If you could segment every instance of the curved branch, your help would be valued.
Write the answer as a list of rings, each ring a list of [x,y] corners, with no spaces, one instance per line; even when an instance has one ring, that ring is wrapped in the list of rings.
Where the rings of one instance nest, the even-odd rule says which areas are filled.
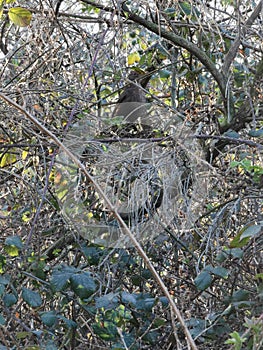
[[[222,72],[226,75],[229,69],[231,64],[235,57],[238,51],[239,47],[241,43],[241,38],[240,33],[234,41],[225,57],[225,61],[222,68]],[[241,33],[245,34],[247,27],[251,26],[256,19],[259,15],[262,9],[263,5],[263,0],[261,0],[256,7],[251,15],[244,24],[243,29],[241,29]]]
[[[122,11],[119,11],[119,13],[122,17],[127,18],[127,14],[129,19],[136,23],[141,25],[145,28],[156,34],[185,49],[190,52],[199,59],[214,78],[218,84],[220,90],[224,100],[226,100],[227,81],[223,73],[220,72],[210,58],[200,49],[196,45],[180,36],[166,30],[162,28],[158,25],[154,23],[131,12],[125,3],[122,6]],[[116,9],[106,6],[97,3],[89,0],[82,0],[82,2],[103,10],[107,12],[115,12]]]

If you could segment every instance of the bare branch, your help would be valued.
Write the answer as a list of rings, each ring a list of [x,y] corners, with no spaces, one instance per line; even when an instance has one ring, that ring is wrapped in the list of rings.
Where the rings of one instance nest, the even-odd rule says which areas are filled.
[[[225,136],[215,135],[204,135],[200,134],[202,135],[196,135],[192,136],[195,138],[202,139],[214,139],[224,141],[228,143],[240,144],[244,144],[249,146],[258,148],[259,149],[263,149],[263,145],[259,143],[254,142],[254,141],[242,139]]]
[[[226,75],[238,51],[239,47],[241,43],[241,38],[240,32],[239,34],[231,46],[227,54],[226,54],[224,63],[222,69],[223,74]],[[251,15],[244,24],[243,29],[241,29],[241,34],[245,34],[247,27],[251,26],[256,19],[259,15],[261,11],[263,3],[263,0],[261,0],[258,4],[255,9]]]
[[[123,11],[119,14],[125,18],[129,17],[128,18],[134,22],[139,24],[153,32],[168,40],[174,44],[184,48],[190,52],[199,59],[215,79],[220,89],[222,95],[225,100],[225,95],[227,83],[225,78],[223,74],[217,69],[215,65],[210,58],[206,55],[204,51],[198,48],[198,46],[192,43],[180,36],[166,30],[162,28],[158,25],[154,23],[131,12],[127,6],[123,3]],[[110,7],[101,5],[95,2],[88,0],[83,0],[82,2],[104,10],[104,11],[111,12],[117,11],[115,9]]]

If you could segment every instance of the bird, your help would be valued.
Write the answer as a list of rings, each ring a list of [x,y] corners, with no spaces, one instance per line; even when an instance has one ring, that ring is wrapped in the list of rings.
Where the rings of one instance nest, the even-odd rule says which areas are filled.
[[[140,69],[131,71],[128,76],[129,83],[124,88],[118,99],[116,107],[113,113],[114,117],[119,116],[123,116],[125,124],[119,128],[118,132],[119,136],[127,136],[131,137],[131,132],[137,137],[147,138],[151,136],[152,126],[144,123],[147,118],[147,114],[148,102],[146,96],[145,89],[155,69],[152,65],[145,71]],[[151,175],[148,180],[149,183],[146,185],[150,187],[147,200],[145,197],[145,202],[140,204],[138,208],[133,211],[119,213],[122,218],[126,223],[130,224],[135,221],[142,222],[147,221],[162,204],[163,192],[161,181],[154,171],[155,176]],[[134,168],[145,176],[149,176],[148,172],[154,167],[149,164],[148,160],[140,159]],[[133,180],[125,182],[128,187],[130,192],[132,186]],[[138,122],[140,123],[140,127],[138,129]]]
[[[147,101],[144,89],[146,88],[148,83],[151,78],[153,69],[154,68],[150,67],[147,72],[140,70],[132,70],[128,76],[130,83],[124,87],[123,91],[120,95],[115,108],[113,112],[114,117],[118,116],[122,116],[125,122],[133,123],[143,116],[147,111],[146,107]]]

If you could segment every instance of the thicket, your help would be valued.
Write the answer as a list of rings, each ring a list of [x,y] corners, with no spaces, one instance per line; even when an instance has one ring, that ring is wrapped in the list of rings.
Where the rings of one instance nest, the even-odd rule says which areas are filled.
[[[222,0],[206,1],[54,1],[50,0],[28,1],[1,0],[0,5],[0,80],[0,349],[246,349],[260,350],[263,346],[263,275],[262,270],[263,195],[262,36],[262,2]],[[130,83],[128,75],[133,70],[152,74],[145,91],[149,108],[146,130],[138,123],[132,131],[125,129],[121,119],[112,114],[121,91]],[[148,206],[140,217],[137,202],[147,203],[147,199],[162,188],[162,204],[155,210]],[[135,209],[134,217],[123,221],[114,208],[122,204]],[[118,240],[124,231],[127,241]]]

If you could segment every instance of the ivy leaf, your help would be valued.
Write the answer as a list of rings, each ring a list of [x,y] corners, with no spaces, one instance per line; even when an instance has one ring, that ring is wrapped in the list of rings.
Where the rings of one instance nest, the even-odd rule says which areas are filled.
[[[7,307],[9,307],[13,305],[17,302],[17,298],[14,294],[10,293],[11,294],[6,294],[3,298],[4,305]]]
[[[226,268],[219,266],[213,267],[209,265],[206,268],[206,270],[213,274],[217,276],[225,279],[227,278],[229,274],[229,270],[226,269]]]
[[[6,320],[5,319],[2,315],[1,313],[0,316],[0,325],[3,325],[1,326],[5,325]]]
[[[263,224],[259,225],[252,225],[245,228],[245,229],[242,233],[240,237],[240,241],[241,240],[248,237],[250,238],[255,236],[261,232],[263,232]]]
[[[78,274],[76,274],[72,275],[70,279],[71,284],[72,288],[76,295],[78,295],[81,299],[85,299],[91,296],[97,290],[97,286],[93,278],[90,273],[86,272]]]
[[[102,339],[106,341],[112,341],[117,339],[118,335],[117,327],[112,322],[108,322],[106,325],[105,322],[102,326],[100,323],[94,324],[93,323],[92,327],[95,333],[96,334]]]
[[[166,69],[163,69],[159,71],[159,74],[160,78],[165,79],[169,78],[171,75],[171,71],[170,71]]]
[[[16,162],[16,160],[17,160],[15,155],[11,153],[6,153],[3,155],[1,155],[0,159],[1,159],[0,163],[0,167],[2,168],[12,164]]]
[[[258,233],[262,232],[263,225],[261,224],[259,225],[248,225],[242,228],[238,233],[232,240],[230,243],[230,248],[240,248],[244,247],[250,240],[252,236],[253,237],[257,235]]]
[[[188,16],[190,16],[192,11],[192,9],[191,4],[185,1],[184,2],[180,2],[179,5],[182,11],[182,13]]]
[[[55,311],[53,309],[52,311],[43,312],[40,316],[42,321],[46,326],[51,327],[55,324],[58,318]]]
[[[11,279],[10,275],[4,275],[0,276],[0,284],[6,285],[10,283],[10,279]]]
[[[223,136],[230,137],[230,138],[239,139],[240,137],[240,135],[235,131],[231,129],[230,129],[224,133]]]
[[[68,286],[69,282],[71,276],[78,271],[78,270],[73,267],[72,267],[61,265],[54,271],[51,277],[50,283],[51,283],[52,288],[55,292],[62,291]]]
[[[58,318],[64,322],[68,328],[76,328],[77,326],[76,322],[65,317],[61,315],[58,315]]]
[[[134,64],[135,62],[139,62],[140,60],[140,56],[138,52],[133,52],[135,53],[131,53],[128,57],[128,64],[129,66]]]
[[[27,304],[33,307],[37,307],[41,306],[42,302],[42,299],[39,293],[29,289],[25,288],[23,288],[22,293],[22,297]]]
[[[118,306],[119,302],[119,294],[117,293],[110,293],[100,297],[96,298],[96,302],[95,304],[97,308],[102,308],[106,310],[114,309]]]
[[[10,255],[8,256],[15,257],[19,255],[19,249],[20,251],[23,247],[23,244],[20,237],[18,236],[9,236],[11,237],[7,237],[5,241],[5,248],[4,246],[5,251]]]
[[[25,27],[29,25],[31,21],[32,17],[32,13],[28,10],[24,8],[18,7],[13,7],[15,8],[10,8],[9,12],[8,10],[8,15],[11,21],[16,25],[17,25],[21,27]]]
[[[151,311],[155,304],[157,300],[149,295],[150,294],[146,294],[140,293],[137,298],[137,301],[135,306],[137,310],[140,310]]]
[[[211,285],[212,279],[210,272],[204,270],[195,278],[194,282],[197,289],[200,290],[204,291],[206,289]]]
[[[21,238],[18,236],[9,236],[11,237],[7,237],[5,241],[5,245],[9,245],[17,247],[18,249],[22,249],[23,248],[23,244]]]
[[[257,137],[263,137],[263,128],[256,130],[250,130],[248,134],[250,135],[248,136]]]

